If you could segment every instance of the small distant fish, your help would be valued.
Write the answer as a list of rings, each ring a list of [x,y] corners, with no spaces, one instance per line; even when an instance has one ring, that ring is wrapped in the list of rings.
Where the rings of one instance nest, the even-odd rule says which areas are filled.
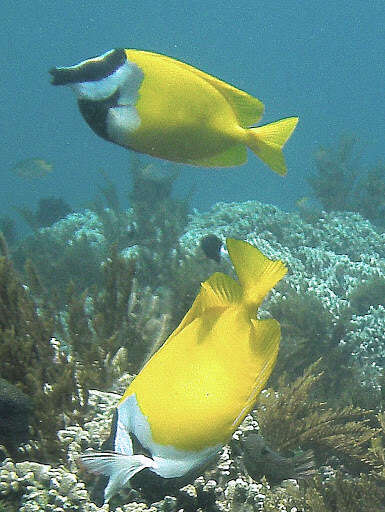
[[[241,447],[243,454],[243,462],[250,477],[257,480],[264,476],[272,484],[278,484],[287,479],[303,479],[311,477],[315,474],[315,469],[313,457],[313,453],[310,449],[301,454],[288,458],[282,456],[272,450],[261,436],[255,433],[251,433],[241,440]]]
[[[264,112],[264,105],[260,100],[194,67],[169,57],[152,52],[118,48],[68,67],[56,67],[50,70],[53,85],[63,85],[72,88],[77,98],[80,111],[92,130],[102,138],[129,149],[167,160],[205,167],[223,167],[241,165],[247,161],[247,147],[274,171],[283,176],[287,171],[282,149],[297,125],[298,117],[289,117],[269,124],[256,127]]]
[[[223,244],[220,238],[212,234],[203,237],[200,241],[200,246],[207,258],[212,259],[219,263],[221,255],[221,249]]]
[[[53,168],[52,164],[43,159],[37,158],[31,158],[20,161],[11,170],[18,176],[25,179],[32,179],[41,178],[52,172]]]
[[[118,405],[111,440],[108,446],[111,451],[85,453],[80,456],[80,464],[90,471],[108,477],[108,483],[104,491],[105,503],[133,478],[147,472],[147,477],[165,480],[184,477],[201,470],[215,459],[223,446],[230,440],[233,433],[253,407],[275,364],[280,342],[280,324],[274,319],[257,319],[255,314],[269,290],[288,272],[282,261],[272,261],[251,245],[240,240],[227,239],[227,247],[239,281],[221,273],[214,273],[202,286],[193,304],[180,324],[129,385]]]
[[[304,196],[295,201],[295,206],[300,210],[305,208],[308,207],[310,200],[308,196]]]

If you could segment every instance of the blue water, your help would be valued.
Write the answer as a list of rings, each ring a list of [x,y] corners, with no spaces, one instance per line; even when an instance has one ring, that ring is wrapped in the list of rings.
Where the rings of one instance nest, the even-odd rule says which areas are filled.
[[[16,0],[2,4],[0,105],[2,133],[0,212],[14,215],[12,207],[25,205],[34,208],[40,197],[54,194],[64,197],[74,208],[81,207],[97,194],[96,184],[102,181],[97,171],[102,167],[124,192],[129,189],[130,152],[98,138],[83,121],[71,91],[50,86],[48,71],[51,66],[70,65],[114,47],[125,47],[152,50],[183,60],[241,88],[262,100],[266,106],[265,123],[292,115],[300,115],[300,124],[285,149],[289,174],[284,178],[275,175],[250,152],[247,165],[226,170],[200,169],[184,166],[177,188],[180,194],[195,186],[193,205],[203,211],[217,201],[237,201],[256,199],[292,210],[296,199],[308,194],[306,177],[313,169],[313,154],[319,144],[335,144],[342,133],[353,133],[359,138],[364,149],[363,160],[368,166],[383,159],[385,125],[384,50],[385,4],[383,0],[338,2],[289,2],[285,0],[270,2],[232,0],[183,2],[162,0],[120,1],[39,0],[29,1]],[[56,169],[51,176],[30,183],[14,175],[10,170],[18,160],[37,156],[53,163]]]

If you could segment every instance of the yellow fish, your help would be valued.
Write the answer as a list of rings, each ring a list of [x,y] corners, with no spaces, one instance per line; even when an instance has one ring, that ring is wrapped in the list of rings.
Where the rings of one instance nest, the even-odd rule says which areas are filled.
[[[288,272],[282,261],[272,261],[251,245],[240,240],[228,239],[227,245],[239,282],[222,273],[215,273],[204,283],[192,306],[179,325],[160,349],[156,352],[129,386],[118,405],[111,452],[84,453],[79,460],[86,469],[110,477],[103,496],[106,502],[137,473],[144,470],[163,479],[179,478],[200,470],[215,457],[253,407],[275,364],[280,340],[280,325],[275,319],[256,319],[256,311],[267,293]],[[135,454],[133,446],[140,447]]]
[[[66,85],[72,88],[77,96],[79,108],[84,118],[95,133],[109,141],[138,152],[173,161],[205,167],[220,167],[240,165],[247,161],[247,146],[279,175],[287,174],[282,148],[292,133],[298,121],[298,117],[291,117],[259,127],[252,127],[263,117],[264,103],[250,95],[202,71],[182,62],[160,54],[130,49],[113,49],[100,56],[89,59],[69,67],[56,67],[50,70],[53,85]]]

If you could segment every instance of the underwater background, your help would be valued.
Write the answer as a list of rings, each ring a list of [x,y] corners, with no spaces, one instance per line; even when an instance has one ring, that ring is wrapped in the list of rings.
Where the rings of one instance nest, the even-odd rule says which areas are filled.
[[[189,63],[261,99],[266,107],[263,123],[292,115],[300,115],[300,124],[285,151],[290,171],[285,179],[275,176],[250,155],[248,164],[240,168],[217,171],[183,167],[178,189],[186,192],[194,185],[193,206],[203,210],[219,200],[232,201],[258,199],[292,210],[297,199],[309,194],[306,178],[314,167],[313,156],[319,145],[335,144],[342,134],[355,134],[361,141],[364,162],[370,165],[377,163],[383,152],[385,115],[383,50],[384,42],[384,5],[381,0],[319,3],[311,0],[304,5],[298,2],[193,1],[186,7],[183,2],[144,0],[140,2],[67,1],[61,2],[39,0],[32,2],[18,0],[4,3],[3,29],[0,34],[2,46],[1,116],[5,125],[2,138],[2,185],[0,189],[0,212],[8,213],[12,206],[35,205],[41,195],[59,194],[75,208],[83,205],[95,194],[99,168],[103,168],[124,192],[129,186],[127,171],[130,156],[124,149],[107,144],[95,136],[86,125],[75,107],[71,93],[49,86],[48,70],[54,66],[66,66],[116,47],[144,49],[162,53]],[[43,180],[30,183],[19,179],[10,171],[17,162],[32,157],[43,158],[54,165],[54,172]]]
[[[384,42],[385,2],[318,2],[170,1],[24,1],[4,2],[1,65],[2,164],[0,205],[0,512],[188,511],[282,512],[385,511],[385,158]],[[102,508],[98,480],[78,468],[76,460],[87,449],[99,450],[109,434],[113,410],[126,387],[155,349],[159,348],[189,309],[203,281],[216,271],[233,274],[226,255],[209,256],[202,248],[208,234],[223,244],[227,236],[249,241],[270,258],[284,260],[289,273],[262,305],[260,317],[274,317],[281,323],[282,337],[277,365],[255,408],[221,452],[219,461],[197,479],[169,494],[155,497],[141,489],[127,489]],[[289,174],[283,178],[273,173],[250,151],[246,165],[227,169],[209,169],[173,164],[131,152],[98,138],[81,118],[71,93],[49,85],[49,68],[70,65],[115,47],[137,48],[161,53],[185,61],[259,98],[266,106],[263,123],[298,114],[300,122],[284,150]],[[247,440],[250,434],[259,436],[250,449]]]

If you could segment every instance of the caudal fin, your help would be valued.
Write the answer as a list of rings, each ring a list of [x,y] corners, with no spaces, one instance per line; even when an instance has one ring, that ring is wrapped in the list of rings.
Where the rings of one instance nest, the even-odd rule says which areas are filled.
[[[268,291],[287,273],[287,269],[283,262],[279,260],[275,261],[269,259],[260,251],[249,243],[239,240],[228,238],[226,241],[227,248],[232,261],[242,289],[242,296],[244,301],[259,307]]]
[[[126,455],[114,452],[97,452],[93,453],[86,453],[81,455],[78,461],[81,467],[95,474],[104,475],[109,477],[109,481],[104,492],[104,499],[106,504],[112,496],[118,492],[120,488],[124,487],[130,479],[138,472],[147,467],[154,467],[154,461],[151,459],[142,455]]]
[[[282,151],[283,147],[293,132],[298,122],[299,117],[290,117],[266,125],[247,129],[247,145],[252,151],[274,171],[281,175],[285,175],[287,171],[284,157]]]

